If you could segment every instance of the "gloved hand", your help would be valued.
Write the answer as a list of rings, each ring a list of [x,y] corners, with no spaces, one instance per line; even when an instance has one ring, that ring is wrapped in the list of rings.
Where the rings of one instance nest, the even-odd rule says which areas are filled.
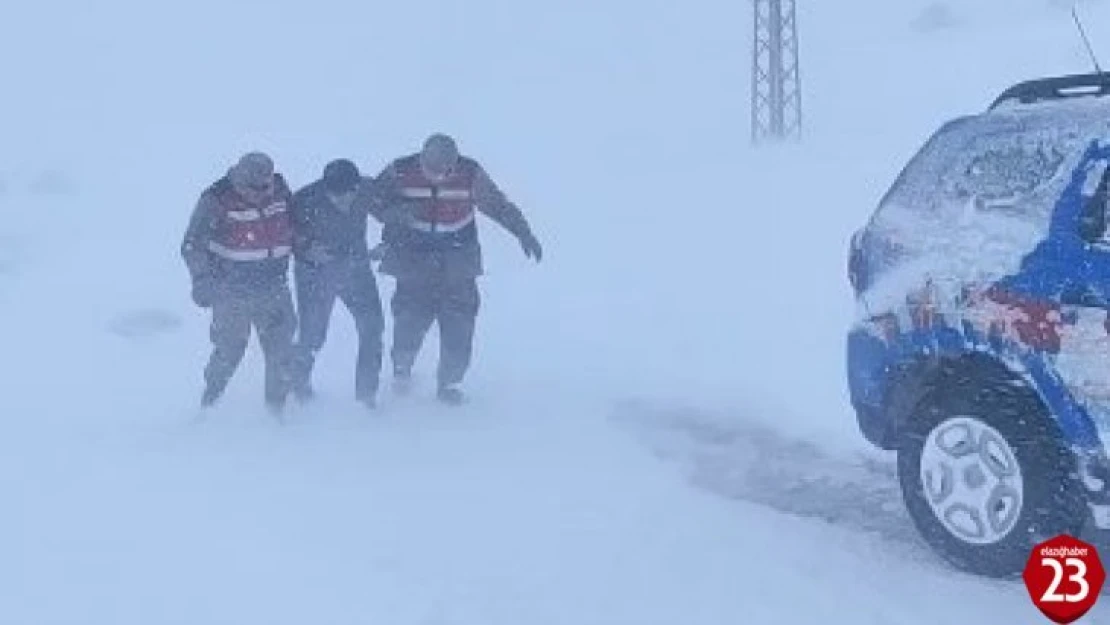
[[[208,308],[212,306],[214,297],[214,286],[211,280],[206,278],[194,279],[192,286],[191,295],[192,299],[197,306],[203,308]]]
[[[530,258],[532,258],[537,262],[541,262],[543,253],[541,244],[535,236],[530,231],[520,236],[520,243],[525,255]]]

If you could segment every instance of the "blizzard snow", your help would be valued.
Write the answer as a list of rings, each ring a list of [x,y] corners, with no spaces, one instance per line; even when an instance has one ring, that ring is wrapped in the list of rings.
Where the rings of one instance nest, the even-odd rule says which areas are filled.
[[[287,624],[800,624],[1043,623],[1020,584],[988,582],[953,573],[919,544],[900,511],[884,457],[871,453],[857,432],[845,393],[842,341],[854,310],[845,273],[847,244],[906,160],[941,121],[986,106],[1006,85],[1034,75],[1087,69],[1067,12],[1045,0],[799,3],[807,135],[804,144],[754,151],[747,147],[749,8],[744,2],[430,2],[386,5],[332,1],[146,3],[45,1],[9,8],[0,24],[5,99],[0,111],[0,299],[6,324],[0,422],[0,622],[16,625]],[[177,245],[196,195],[245,149],[268,149],[295,184],[307,183],[332,156],[347,155],[372,172],[440,128],[454,133],[526,210],[548,254],[534,267],[507,236],[483,222],[488,268],[469,408],[447,412],[420,396],[404,404],[387,397],[381,416],[365,415],[350,402],[354,327],[340,309],[317,373],[324,398],[285,427],[274,426],[260,408],[260,358],[252,350],[221,409],[205,423],[192,422],[207,345],[207,318],[191,305]],[[1110,46],[1110,8],[1091,2],[1088,28],[1097,45]],[[1085,622],[1110,619],[1105,602]],[[421,364],[430,375],[434,340]]]

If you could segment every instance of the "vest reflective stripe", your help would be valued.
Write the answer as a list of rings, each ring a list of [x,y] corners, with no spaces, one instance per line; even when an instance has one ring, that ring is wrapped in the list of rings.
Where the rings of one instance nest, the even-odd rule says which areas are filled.
[[[261,212],[253,209],[246,210],[229,210],[225,213],[228,219],[241,222],[248,221],[258,221],[261,217]]]
[[[431,188],[421,187],[405,187],[400,191],[403,197],[411,199],[429,199],[436,197],[439,199],[449,201],[469,201],[472,195],[469,189],[440,189],[436,195]]]
[[[253,221],[283,213],[287,211],[287,206],[285,202],[276,202],[263,209],[255,209],[227,210],[225,213],[229,220],[241,222]]]
[[[286,257],[290,255],[292,251],[292,247],[283,245],[264,249],[235,249],[227,247],[215,241],[210,241],[208,247],[210,252],[224,259],[235,261],[255,261]]]
[[[451,201],[467,201],[471,199],[471,193],[469,189],[444,189],[439,192],[438,197],[441,199]]]
[[[475,214],[472,212],[461,221],[450,223],[435,223],[417,220],[409,223],[409,227],[422,232],[429,232],[450,233],[459,231],[468,226],[475,221]]]

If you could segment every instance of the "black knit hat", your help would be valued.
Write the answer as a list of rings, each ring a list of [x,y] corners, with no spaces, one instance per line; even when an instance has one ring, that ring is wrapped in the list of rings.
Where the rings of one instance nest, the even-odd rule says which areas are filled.
[[[361,175],[356,165],[348,159],[337,159],[328,163],[325,167],[323,175],[323,184],[327,190],[340,193],[352,190],[357,186],[361,179]]]

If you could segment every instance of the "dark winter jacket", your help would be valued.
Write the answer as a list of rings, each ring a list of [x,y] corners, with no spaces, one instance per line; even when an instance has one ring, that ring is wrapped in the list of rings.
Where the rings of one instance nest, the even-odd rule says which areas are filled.
[[[314,246],[336,260],[360,260],[369,258],[367,239],[367,221],[372,205],[365,201],[354,201],[347,210],[342,210],[327,193],[322,181],[317,181],[300,190],[293,196],[292,213],[294,228],[294,254],[297,261],[315,265],[310,251]]]
[[[405,173],[419,157],[414,154],[392,161],[374,180],[373,191],[375,206],[371,209],[385,225],[382,238],[387,247],[380,268],[381,272],[398,277],[427,278],[438,275],[451,279],[471,279],[481,275],[484,271],[481,247],[475,223],[465,231],[438,234],[419,231],[414,227],[417,215],[427,210],[427,200],[405,197],[402,191]],[[517,238],[523,240],[533,237],[529,224],[521,210],[503,194],[482,166],[473,159],[462,156],[460,166],[472,172],[469,194],[473,209],[489,217]]]
[[[206,189],[201,195],[191,216],[180,250],[194,285],[203,285],[224,290],[258,289],[286,284],[289,265],[289,254],[257,260],[233,260],[215,253],[213,249],[220,249],[221,238],[229,225],[227,199],[234,191],[226,175]],[[276,203],[283,208],[287,206],[291,198],[290,190],[280,174],[275,174],[274,194],[263,203],[271,207]],[[283,229],[288,232],[290,223],[282,223]],[[282,219],[288,220],[288,211]]]

